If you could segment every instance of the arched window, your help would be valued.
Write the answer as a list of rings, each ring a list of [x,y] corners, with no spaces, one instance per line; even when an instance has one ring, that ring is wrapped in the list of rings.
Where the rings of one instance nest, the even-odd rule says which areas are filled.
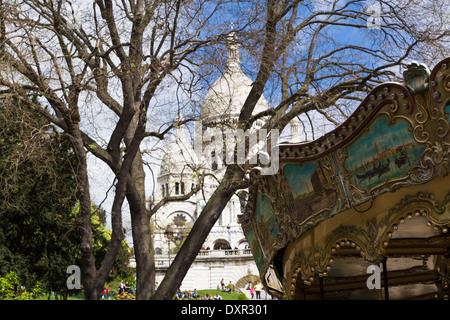
[[[185,186],[184,182],[181,182],[181,194],[185,194]]]
[[[162,192],[162,196],[165,197],[165,188],[164,184],[162,185],[161,186]]]
[[[175,184],[175,194],[178,195],[179,193],[179,184],[177,181]]]
[[[170,193],[168,183],[167,184],[166,182],[165,187],[166,196],[169,196]]]

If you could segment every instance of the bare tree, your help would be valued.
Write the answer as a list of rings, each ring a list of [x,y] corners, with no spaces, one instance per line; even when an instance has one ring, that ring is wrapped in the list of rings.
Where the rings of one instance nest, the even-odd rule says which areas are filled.
[[[149,114],[155,111],[155,97],[164,90],[164,86],[171,78],[181,82],[180,74],[188,74],[192,65],[190,59],[194,52],[216,40],[221,33],[220,28],[210,22],[222,4],[218,2],[207,4],[203,1],[123,1],[101,0],[89,2],[51,1],[37,1],[32,0],[19,3],[12,1],[1,1],[0,55],[2,67],[0,84],[8,89],[9,94],[32,105],[69,137],[78,160],[77,179],[80,199],[79,226],[82,239],[83,283],[87,299],[97,299],[123,239],[122,208],[126,200],[130,208],[133,238],[137,267],[138,298],[149,298],[154,291],[154,272],[153,250],[149,219],[151,214],[145,206],[144,171],[140,147],[143,139],[163,139],[175,123],[170,123],[155,130]],[[92,232],[90,222],[90,196],[87,153],[91,153],[108,165],[115,177],[114,199],[111,210],[112,237],[106,256],[97,270],[92,248]],[[26,94],[25,89],[40,94],[41,105],[33,104]],[[109,119],[110,128],[104,128],[100,139],[96,131]],[[89,133],[89,120],[96,124],[96,129]],[[89,114],[97,115],[93,121],[87,118]]]
[[[196,222],[155,295],[153,249],[149,219],[153,212],[145,207],[144,168],[142,141],[149,139],[164,139],[167,133],[179,123],[171,121],[160,127],[153,122],[159,113],[168,114],[169,108],[156,99],[173,84],[190,99],[206,74],[215,71],[203,49],[216,48],[229,31],[228,22],[233,20],[248,58],[249,72],[256,79],[240,113],[238,127],[248,129],[255,120],[263,116],[271,117],[265,127],[283,129],[292,118],[315,110],[337,123],[348,115],[355,101],[377,83],[396,76],[392,68],[403,65],[411,57],[422,57],[424,47],[430,60],[446,52],[442,44],[448,40],[448,24],[439,25],[439,19],[429,18],[431,14],[442,17],[432,1],[377,1],[381,14],[375,27],[368,28],[367,20],[375,14],[367,10],[367,1],[280,1],[270,0],[265,3],[254,1],[241,2],[213,1],[128,1],[98,0],[90,2],[48,1],[26,0],[19,3],[3,0],[0,4],[0,54],[1,60],[0,85],[8,88],[8,94],[32,104],[25,92],[38,92],[42,103],[34,107],[69,137],[78,158],[77,177],[80,199],[79,225],[82,238],[83,282],[87,299],[97,299],[123,238],[122,207],[126,200],[130,209],[137,268],[138,299],[171,299],[224,207],[234,193],[247,187],[246,172],[252,166],[229,165],[221,182]],[[90,224],[90,195],[87,156],[89,152],[107,164],[115,176],[114,198],[111,210],[112,237],[106,256],[97,270],[92,249],[92,232]],[[263,93],[272,89],[272,108],[259,115],[252,116],[255,105]],[[363,30],[364,34],[343,40],[336,32],[357,32]],[[428,20],[426,24],[416,24],[419,15]],[[178,100],[167,104],[179,106]],[[94,120],[86,115],[96,115]]]
[[[449,27],[445,23],[445,13],[438,10],[435,1],[375,1],[371,8],[365,1],[269,1],[263,5],[265,11],[264,20],[250,27],[240,34],[243,46],[255,63],[253,70],[255,81],[239,115],[238,128],[249,129],[254,121],[263,116],[269,117],[265,128],[283,130],[293,118],[316,111],[334,126],[344,121],[356,106],[373,87],[384,81],[399,79],[397,68],[404,66],[412,59],[431,61],[447,54],[449,46]],[[153,298],[158,299],[170,299],[180,284],[207,235],[232,195],[240,189],[247,187],[246,174],[253,166],[228,165],[224,177],[203,210]],[[256,104],[264,91],[271,93],[273,108],[256,115],[252,115]],[[320,133],[321,128],[311,121],[311,126]]]

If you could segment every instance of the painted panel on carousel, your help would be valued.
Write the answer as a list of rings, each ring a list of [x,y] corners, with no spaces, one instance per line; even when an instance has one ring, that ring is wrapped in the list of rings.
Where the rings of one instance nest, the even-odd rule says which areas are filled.
[[[257,201],[256,214],[255,219],[263,247],[268,248],[272,246],[276,241],[277,236],[279,232],[279,218],[274,213],[270,199],[266,196],[259,193],[257,197]]]
[[[253,229],[248,229],[244,231],[244,232],[250,246],[254,259],[256,265],[259,270],[262,266],[264,261],[264,257],[262,253],[262,250],[259,244],[257,237],[253,231]]]
[[[293,195],[296,209],[292,214],[293,221],[303,222],[313,215],[329,208],[335,204],[337,199],[337,191],[335,186],[331,181],[329,168],[325,168],[321,161],[302,165],[300,164],[289,164],[284,167],[284,174],[288,182]]]
[[[420,158],[425,149],[423,145],[418,144],[414,139],[412,134],[409,129],[410,124],[407,120],[400,119],[389,125],[387,118],[379,118],[373,124],[369,131],[361,135],[357,141],[348,147],[348,157],[346,163],[346,168],[350,174],[350,182],[360,189],[370,190],[384,183],[385,181],[405,177],[411,168],[420,164]]]
[[[267,196],[258,193],[256,202],[255,219],[255,223],[252,229],[245,230],[245,234],[250,245],[256,264],[258,268],[262,266],[265,258],[263,250],[266,248],[271,248],[276,242],[277,236],[280,230],[279,229],[280,222],[278,216],[274,214],[271,201]]]
[[[447,119],[450,123],[450,104],[445,106],[444,110],[447,116]],[[444,139],[445,142],[450,143],[450,129]]]

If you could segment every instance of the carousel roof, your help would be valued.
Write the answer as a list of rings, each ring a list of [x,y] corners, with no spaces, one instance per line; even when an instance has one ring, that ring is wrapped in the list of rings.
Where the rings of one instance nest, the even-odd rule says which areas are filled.
[[[432,70],[413,62],[405,73],[405,83],[384,83],[373,89],[349,118],[341,125],[317,140],[306,143],[287,143],[279,146],[279,171],[274,175],[262,175],[256,170],[251,172],[248,204],[240,219],[262,278],[273,295],[286,299],[449,299],[450,240],[450,57],[437,64]]]

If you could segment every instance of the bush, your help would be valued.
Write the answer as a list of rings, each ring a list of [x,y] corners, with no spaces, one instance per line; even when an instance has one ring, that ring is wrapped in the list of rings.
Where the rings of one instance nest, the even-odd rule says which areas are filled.
[[[10,272],[9,274],[4,277],[0,277],[0,300],[32,300],[37,298],[41,293],[41,285],[38,281],[34,288],[29,292],[25,291],[19,284],[19,279],[18,275],[14,272]]]
[[[247,295],[246,297],[245,293],[242,293],[238,295],[238,300],[247,300]]]

